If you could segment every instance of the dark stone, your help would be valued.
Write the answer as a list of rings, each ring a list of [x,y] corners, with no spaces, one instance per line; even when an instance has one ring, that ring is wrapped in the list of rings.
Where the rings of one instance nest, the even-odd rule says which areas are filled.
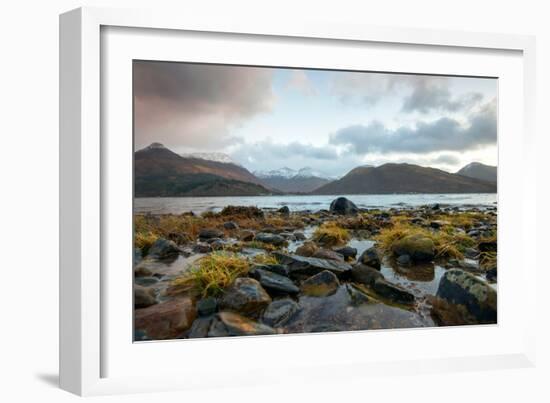
[[[289,273],[290,277],[299,276],[309,276],[314,275],[322,271],[327,270],[333,272],[339,277],[343,277],[350,274],[352,266],[345,262],[308,257],[296,255],[290,255],[279,252],[274,252],[273,253],[281,263],[287,265],[289,269]]]
[[[352,202],[348,199],[344,197],[339,197],[331,202],[329,210],[334,214],[345,215],[350,215],[357,214],[359,211],[358,207]]]
[[[464,252],[464,256],[470,259],[475,259],[478,257],[479,253],[477,249],[473,248],[465,248]]]
[[[175,298],[166,302],[153,305],[143,309],[136,309],[134,318],[135,328],[143,331],[153,340],[173,339],[189,329],[196,317],[196,307],[193,298],[184,297],[182,298]]]
[[[271,335],[276,333],[273,328],[264,324],[261,324],[233,312],[219,312],[213,319],[208,332],[208,337],[246,336],[249,335]]]
[[[198,243],[193,246],[193,252],[198,253],[204,254],[208,253],[212,251],[212,247],[209,244],[205,243]]]
[[[394,242],[392,246],[392,251],[394,255],[399,256],[407,254],[413,262],[428,262],[433,260],[435,256],[435,246],[432,240],[429,238],[420,234],[412,234],[405,237]]]
[[[479,242],[478,247],[481,252],[497,252],[497,242],[495,241],[481,241],[483,242]]]
[[[379,279],[384,279],[384,276],[377,270],[369,266],[359,263],[354,265],[351,272],[351,276],[353,281],[370,286],[373,286],[374,282]]]
[[[134,280],[135,284],[146,287],[149,286],[150,286],[159,282],[159,279],[155,277],[151,276],[146,276],[148,277],[136,277]]]
[[[478,321],[486,323],[496,323],[497,317],[497,296],[496,292],[489,284],[469,273],[459,269],[453,269],[447,271],[442,278],[437,291],[437,296],[446,300],[450,303],[464,305],[468,310]]]
[[[497,267],[493,267],[486,272],[486,279],[489,281],[497,281]]]
[[[229,221],[231,222],[225,222],[223,225],[225,229],[230,230],[236,230],[240,227],[235,222]]]
[[[237,278],[233,284],[226,290],[220,302],[220,306],[222,309],[226,309],[238,312],[250,317],[257,318],[269,303],[271,303],[271,298],[257,280],[250,278]]]
[[[280,246],[285,245],[286,241],[284,237],[276,234],[262,232],[257,234],[256,233],[255,240],[257,241],[266,243],[271,244],[275,246]]]
[[[288,206],[284,206],[279,209],[278,208],[278,212],[284,215],[288,215],[290,214],[290,210]]]
[[[347,246],[339,249],[336,249],[335,252],[343,256],[345,260],[349,260],[355,258],[357,254],[357,249],[352,247]]]
[[[392,284],[387,281],[383,279],[377,279],[374,283],[372,287],[377,294],[383,297],[399,303],[405,304],[409,304],[413,303],[415,299],[413,294],[412,294],[403,288],[394,284]]]
[[[207,316],[211,315],[217,311],[217,301],[215,298],[211,297],[207,297],[202,299],[198,301],[197,306],[197,311],[199,316]]]
[[[302,282],[301,289],[303,294],[309,296],[319,297],[323,297],[331,295],[335,293],[338,288],[340,284],[338,279],[335,274],[327,270],[325,270],[309,278]]]
[[[157,303],[154,291],[153,289],[144,287],[140,285],[134,284],[134,306],[136,309],[149,307]]]
[[[295,239],[299,241],[303,241],[307,238],[306,237],[302,232],[295,232],[294,235]]]
[[[261,269],[253,268],[249,273],[251,277],[252,277],[259,281],[262,286],[267,289],[273,291],[280,293],[296,294],[300,291],[298,287],[287,277],[270,271],[266,271]]]
[[[239,235],[239,240],[246,242],[249,242],[253,240],[255,235],[255,234],[253,231],[249,230],[242,230]]]
[[[199,317],[194,321],[188,334],[188,338],[204,338],[208,336],[208,333],[213,320],[213,316],[206,317]]]
[[[204,228],[206,229],[201,229],[199,233],[199,238],[203,240],[205,240],[215,238],[221,238],[224,236],[224,232],[218,229],[214,228]]]
[[[312,256],[312,257],[317,258],[331,260],[344,262],[345,261],[344,257],[340,254],[334,251],[328,249],[320,248],[322,249],[317,249]]]
[[[358,261],[363,264],[369,266],[378,270],[380,270],[381,266],[381,260],[378,251],[374,245],[363,252],[359,258]]]
[[[288,277],[289,273],[288,267],[284,265],[278,264],[256,264],[258,265],[254,265],[253,269],[259,269],[277,274],[279,275]]]
[[[349,303],[353,306],[358,306],[363,304],[369,302],[369,298],[364,292],[360,290],[355,286],[351,284],[346,284],[345,286],[348,293],[350,297],[351,302]]]
[[[268,306],[264,312],[262,321],[269,326],[276,328],[280,327],[285,325],[299,309],[299,307],[297,303],[290,299],[284,298],[286,299],[275,300]]]
[[[407,254],[402,254],[404,255],[400,255],[396,260],[397,263],[402,266],[410,266],[412,263],[410,256]]]
[[[153,244],[150,248],[148,252],[148,256],[157,258],[162,259],[174,257],[179,255],[180,250],[176,244],[172,241],[162,238],[158,238]]]

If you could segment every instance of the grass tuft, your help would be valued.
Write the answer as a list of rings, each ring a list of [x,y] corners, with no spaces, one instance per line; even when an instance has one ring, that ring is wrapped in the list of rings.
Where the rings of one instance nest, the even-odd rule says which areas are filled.
[[[325,246],[332,246],[345,244],[350,238],[350,236],[347,230],[341,227],[335,222],[330,222],[324,223],[316,229],[313,235],[313,240]]]

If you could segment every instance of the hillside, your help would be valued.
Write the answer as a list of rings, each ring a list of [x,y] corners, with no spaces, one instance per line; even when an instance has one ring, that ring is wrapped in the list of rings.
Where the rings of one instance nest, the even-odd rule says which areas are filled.
[[[155,143],[134,153],[135,197],[178,196],[247,196],[269,194],[273,192],[266,189],[254,175],[244,168],[235,164],[208,160],[200,158],[186,158],[175,153],[158,143]]]
[[[463,167],[463,168],[456,172],[456,174],[464,176],[483,180],[496,183],[497,181],[497,166],[491,166],[476,162],[473,162]]]
[[[267,187],[289,193],[309,193],[332,181],[319,172],[317,172],[308,167],[303,168],[299,170],[295,170],[285,167],[280,169],[263,172],[261,171],[254,173]]]
[[[390,163],[377,167],[357,167],[340,179],[323,186],[311,193],[316,194],[377,194],[400,193],[496,193],[496,185],[489,182],[446,172],[438,169],[423,167],[411,164],[401,164]]]

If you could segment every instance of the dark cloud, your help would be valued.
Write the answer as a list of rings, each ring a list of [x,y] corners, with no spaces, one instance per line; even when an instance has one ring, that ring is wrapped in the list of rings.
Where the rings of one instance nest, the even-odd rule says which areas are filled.
[[[374,122],[367,126],[361,125],[350,126],[339,130],[330,137],[330,143],[336,145],[345,145],[353,152],[357,154],[379,153],[383,154],[390,153],[425,153],[439,151],[461,151],[477,149],[487,145],[495,144],[497,136],[496,106],[494,101],[481,108],[477,113],[470,116],[469,122],[465,127],[456,120],[445,117],[428,123],[419,121],[414,128],[402,127],[395,130],[388,129],[381,122]]]
[[[144,146],[154,141],[161,142],[175,149],[183,147],[216,148],[233,143],[237,140],[229,135],[230,128],[241,124],[245,119],[270,110],[274,98],[271,85],[272,70],[259,68],[223,66],[183,63],[136,61],[133,67],[135,123],[135,133],[136,147]]]
[[[412,93],[403,99],[402,111],[407,112],[412,112],[417,111],[425,114],[433,110],[438,110],[454,112],[472,107],[483,99],[483,95],[479,93],[470,93],[457,97],[453,97],[445,81],[429,79],[418,79],[415,83]]]

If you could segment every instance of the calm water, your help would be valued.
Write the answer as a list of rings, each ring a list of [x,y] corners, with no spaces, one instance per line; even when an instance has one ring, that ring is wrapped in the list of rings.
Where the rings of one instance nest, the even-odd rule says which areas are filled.
[[[311,210],[315,211],[329,208],[331,202],[337,196],[308,196],[289,195],[285,196],[261,196],[239,197],[182,197],[160,198],[135,198],[135,211],[139,213],[149,212],[158,214],[163,213],[179,214],[185,212],[192,211],[198,214],[208,210],[216,212],[229,205],[237,205],[256,206],[260,208],[279,208],[286,205],[293,211]],[[377,195],[342,195],[353,201],[359,208],[380,208],[385,209],[393,207],[412,207],[436,203],[460,206],[468,206],[487,207],[496,205],[497,195],[493,193],[489,194],[399,194]]]

